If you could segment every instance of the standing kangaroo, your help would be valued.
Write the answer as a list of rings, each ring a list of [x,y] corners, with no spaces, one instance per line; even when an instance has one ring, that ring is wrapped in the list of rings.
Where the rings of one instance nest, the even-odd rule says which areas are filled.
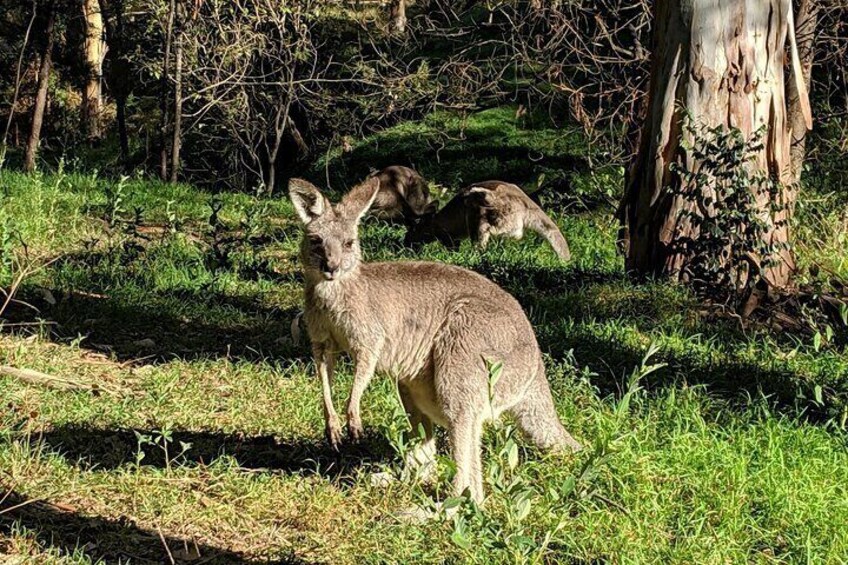
[[[305,319],[322,388],[327,437],[334,447],[341,442],[341,426],[331,398],[334,362],[338,353],[348,351],[355,363],[354,379],[347,407],[348,429],[353,440],[361,437],[360,400],[376,370],[395,378],[414,431],[423,428],[426,437],[407,463],[435,460],[434,423],[447,427],[452,456],[456,464],[454,487],[458,494],[468,488],[475,501],[482,502],[481,437],[484,422],[508,410],[531,441],[543,448],[579,450],[580,446],[559,422],[546,378],[542,357],[532,328],[518,302],[493,282],[469,270],[432,262],[362,263],[357,226],[379,192],[379,178],[371,178],[348,192],[338,204],[331,204],[313,184],[294,178],[289,185],[290,197],[305,229],[301,252],[305,278]],[[490,398],[486,360],[503,362],[503,370]]]
[[[491,236],[502,235],[521,240],[526,230],[534,231],[547,240],[560,258],[564,261],[570,260],[571,256],[568,244],[556,225],[535,202],[516,185],[497,181],[487,181],[474,184],[464,189],[436,213],[424,216],[407,234],[406,243],[412,245],[437,240],[450,247],[456,246],[462,239],[470,238],[478,242],[485,249]]]

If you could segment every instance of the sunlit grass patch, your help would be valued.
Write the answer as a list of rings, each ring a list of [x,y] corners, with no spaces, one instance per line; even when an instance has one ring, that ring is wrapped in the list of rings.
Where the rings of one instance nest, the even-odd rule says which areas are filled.
[[[368,219],[360,230],[367,260],[425,259],[461,265],[490,277],[516,295],[537,331],[560,418],[587,449],[573,457],[539,453],[523,440],[508,420],[485,431],[484,454],[487,500],[482,510],[460,501],[457,517],[412,525],[399,518],[411,507],[449,500],[450,460],[442,456],[435,486],[404,480],[381,488],[372,484],[372,473],[386,470],[401,477],[403,420],[393,382],[377,378],[363,400],[366,439],[335,454],[324,440],[320,392],[307,344],[290,333],[302,305],[302,281],[297,260],[301,234],[288,199],[208,192],[141,178],[107,179],[91,174],[21,175],[1,172],[0,234],[8,250],[28,249],[50,262],[26,281],[2,323],[0,365],[31,369],[81,385],[70,391],[0,375],[0,499],[0,555],[34,563],[169,562],[169,551],[176,563],[498,563],[627,562],[640,563],[835,562],[848,555],[848,452],[845,437],[848,355],[838,339],[818,343],[807,333],[778,332],[709,316],[690,290],[656,280],[636,284],[628,278],[616,248],[617,229],[609,202],[619,189],[620,171],[576,172],[565,213],[553,213],[576,258],[566,265],[537,237],[496,241],[484,252],[468,241],[452,252],[435,242],[416,250],[403,247],[404,228]],[[568,133],[516,120],[513,109],[501,109],[466,120],[439,115],[362,141],[349,156],[331,155],[335,189],[356,182],[373,156],[411,151],[416,136],[424,140],[422,170],[453,189],[477,176],[520,173],[531,182],[559,161],[529,161],[516,153],[583,155]],[[805,268],[816,262],[840,275],[846,252],[838,247],[838,206],[829,199],[825,208],[802,215],[822,219],[800,228],[799,261]],[[491,137],[514,151],[508,159],[479,159],[468,147],[482,152]],[[340,364],[334,401],[341,406],[352,381],[349,361]],[[652,344],[655,371],[631,379]],[[13,273],[11,264],[0,262],[0,284],[6,286]]]

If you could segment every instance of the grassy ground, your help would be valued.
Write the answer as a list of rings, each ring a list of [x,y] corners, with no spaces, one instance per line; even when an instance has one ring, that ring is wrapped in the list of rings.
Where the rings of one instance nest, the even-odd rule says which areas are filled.
[[[566,214],[557,217],[577,260],[564,267],[538,239],[496,244],[483,254],[468,244],[455,253],[431,243],[417,255],[463,265],[493,278],[520,298],[538,333],[561,418],[589,448],[576,457],[545,456],[525,445],[508,422],[487,432],[484,455],[488,500],[482,511],[464,506],[454,519],[409,526],[396,518],[406,508],[445,496],[449,463],[443,460],[441,483],[428,487],[409,482],[373,487],[369,476],[380,469],[399,470],[403,421],[391,382],[376,380],[363,403],[366,440],[335,455],[324,443],[319,391],[305,344],[292,342],[289,325],[300,306],[300,279],[295,257],[299,234],[288,200],[207,194],[188,186],[172,187],[141,179],[109,182],[90,174],[21,175],[1,171],[0,286],[8,287],[23,264],[44,266],[27,279],[0,335],[0,365],[31,369],[70,381],[72,390],[0,375],[0,548],[0,556],[17,563],[201,563],[568,562],[845,562],[848,558],[848,457],[845,432],[848,366],[843,329],[824,342],[811,331],[791,335],[710,319],[686,290],[663,283],[633,284],[624,276],[608,204],[621,172],[583,167],[587,157],[569,135],[517,122],[511,110],[499,110],[462,122],[441,116],[379,135],[315,167],[318,178],[328,169],[335,188],[404,153],[417,155],[415,165],[447,188],[493,176],[527,183],[575,162]],[[846,276],[847,256],[838,242],[841,209],[821,186],[801,212],[801,260]],[[363,230],[364,252],[369,259],[410,258],[401,229],[370,221]],[[478,159],[492,143],[512,146],[502,161]],[[342,365],[336,401],[341,404],[350,381],[350,366]]]

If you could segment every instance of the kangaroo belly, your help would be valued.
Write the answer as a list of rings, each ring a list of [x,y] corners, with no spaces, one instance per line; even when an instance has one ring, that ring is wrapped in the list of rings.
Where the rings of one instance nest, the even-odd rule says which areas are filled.
[[[389,375],[401,382],[405,382],[415,379],[431,365],[430,361],[431,357],[432,344],[422,339],[411,339],[407,336],[389,336],[384,344],[378,364],[378,370]]]
[[[414,405],[434,422],[440,425],[446,425],[447,420],[438,400],[435,386],[432,349],[433,339],[427,339],[423,332],[411,332],[398,340],[389,339],[384,346],[378,367],[379,371],[393,378],[407,391]]]
[[[429,418],[435,423],[441,426],[447,426],[447,419],[443,412],[437,397],[432,371],[425,371],[413,378],[402,382],[400,385],[405,387],[409,394],[415,407]]]

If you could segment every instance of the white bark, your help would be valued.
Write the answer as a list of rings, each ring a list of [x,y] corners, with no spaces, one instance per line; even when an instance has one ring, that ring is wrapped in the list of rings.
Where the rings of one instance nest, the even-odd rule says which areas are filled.
[[[100,121],[102,109],[102,95],[101,90],[103,61],[106,53],[106,46],[104,33],[103,20],[98,0],[83,0],[83,14],[85,26],[84,51],[86,70],[86,81],[83,90],[83,100],[82,115],[84,127],[89,138],[96,139],[102,136]]]
[[[681,128],[687,112],[699,126],[723,126],[737,128],[749,139],[760,127],[766,130],[764,149],[756,155],[755,168],[768,173],[784,186],[779,197],[785,210],[776,220],[780,221],[791,215],[795,197],[792,180],[790,129],[787,119],[786,89],[784,84],[786,47],[791,46],[793,63],[797,58],[790,0],[657,0],[655,7],[655,30],[648,112],[642,133],[640,149],[628,179],[628,187],[622,209],[628,268],[639,273],[681,276],[688,257],[672,243],[698,234],[682,212],[693,205],[666,189],[678,180],[668,167],[673,162],[680,162],[689,171],[697,170],[697,160],[680,141],[689,134]],[[780,264],[767,269],[766,279],[774,286],[786,286],[794,266],[792,255],[787,251],[782,254]],[[788,242],[788,225],[774,230],[767,236],[771,242]],[[806,89],[801,88],[799,95],[807,119],[809,111]],[[761,195],[758,204],[765,214],[769,207],[768,195]]]

